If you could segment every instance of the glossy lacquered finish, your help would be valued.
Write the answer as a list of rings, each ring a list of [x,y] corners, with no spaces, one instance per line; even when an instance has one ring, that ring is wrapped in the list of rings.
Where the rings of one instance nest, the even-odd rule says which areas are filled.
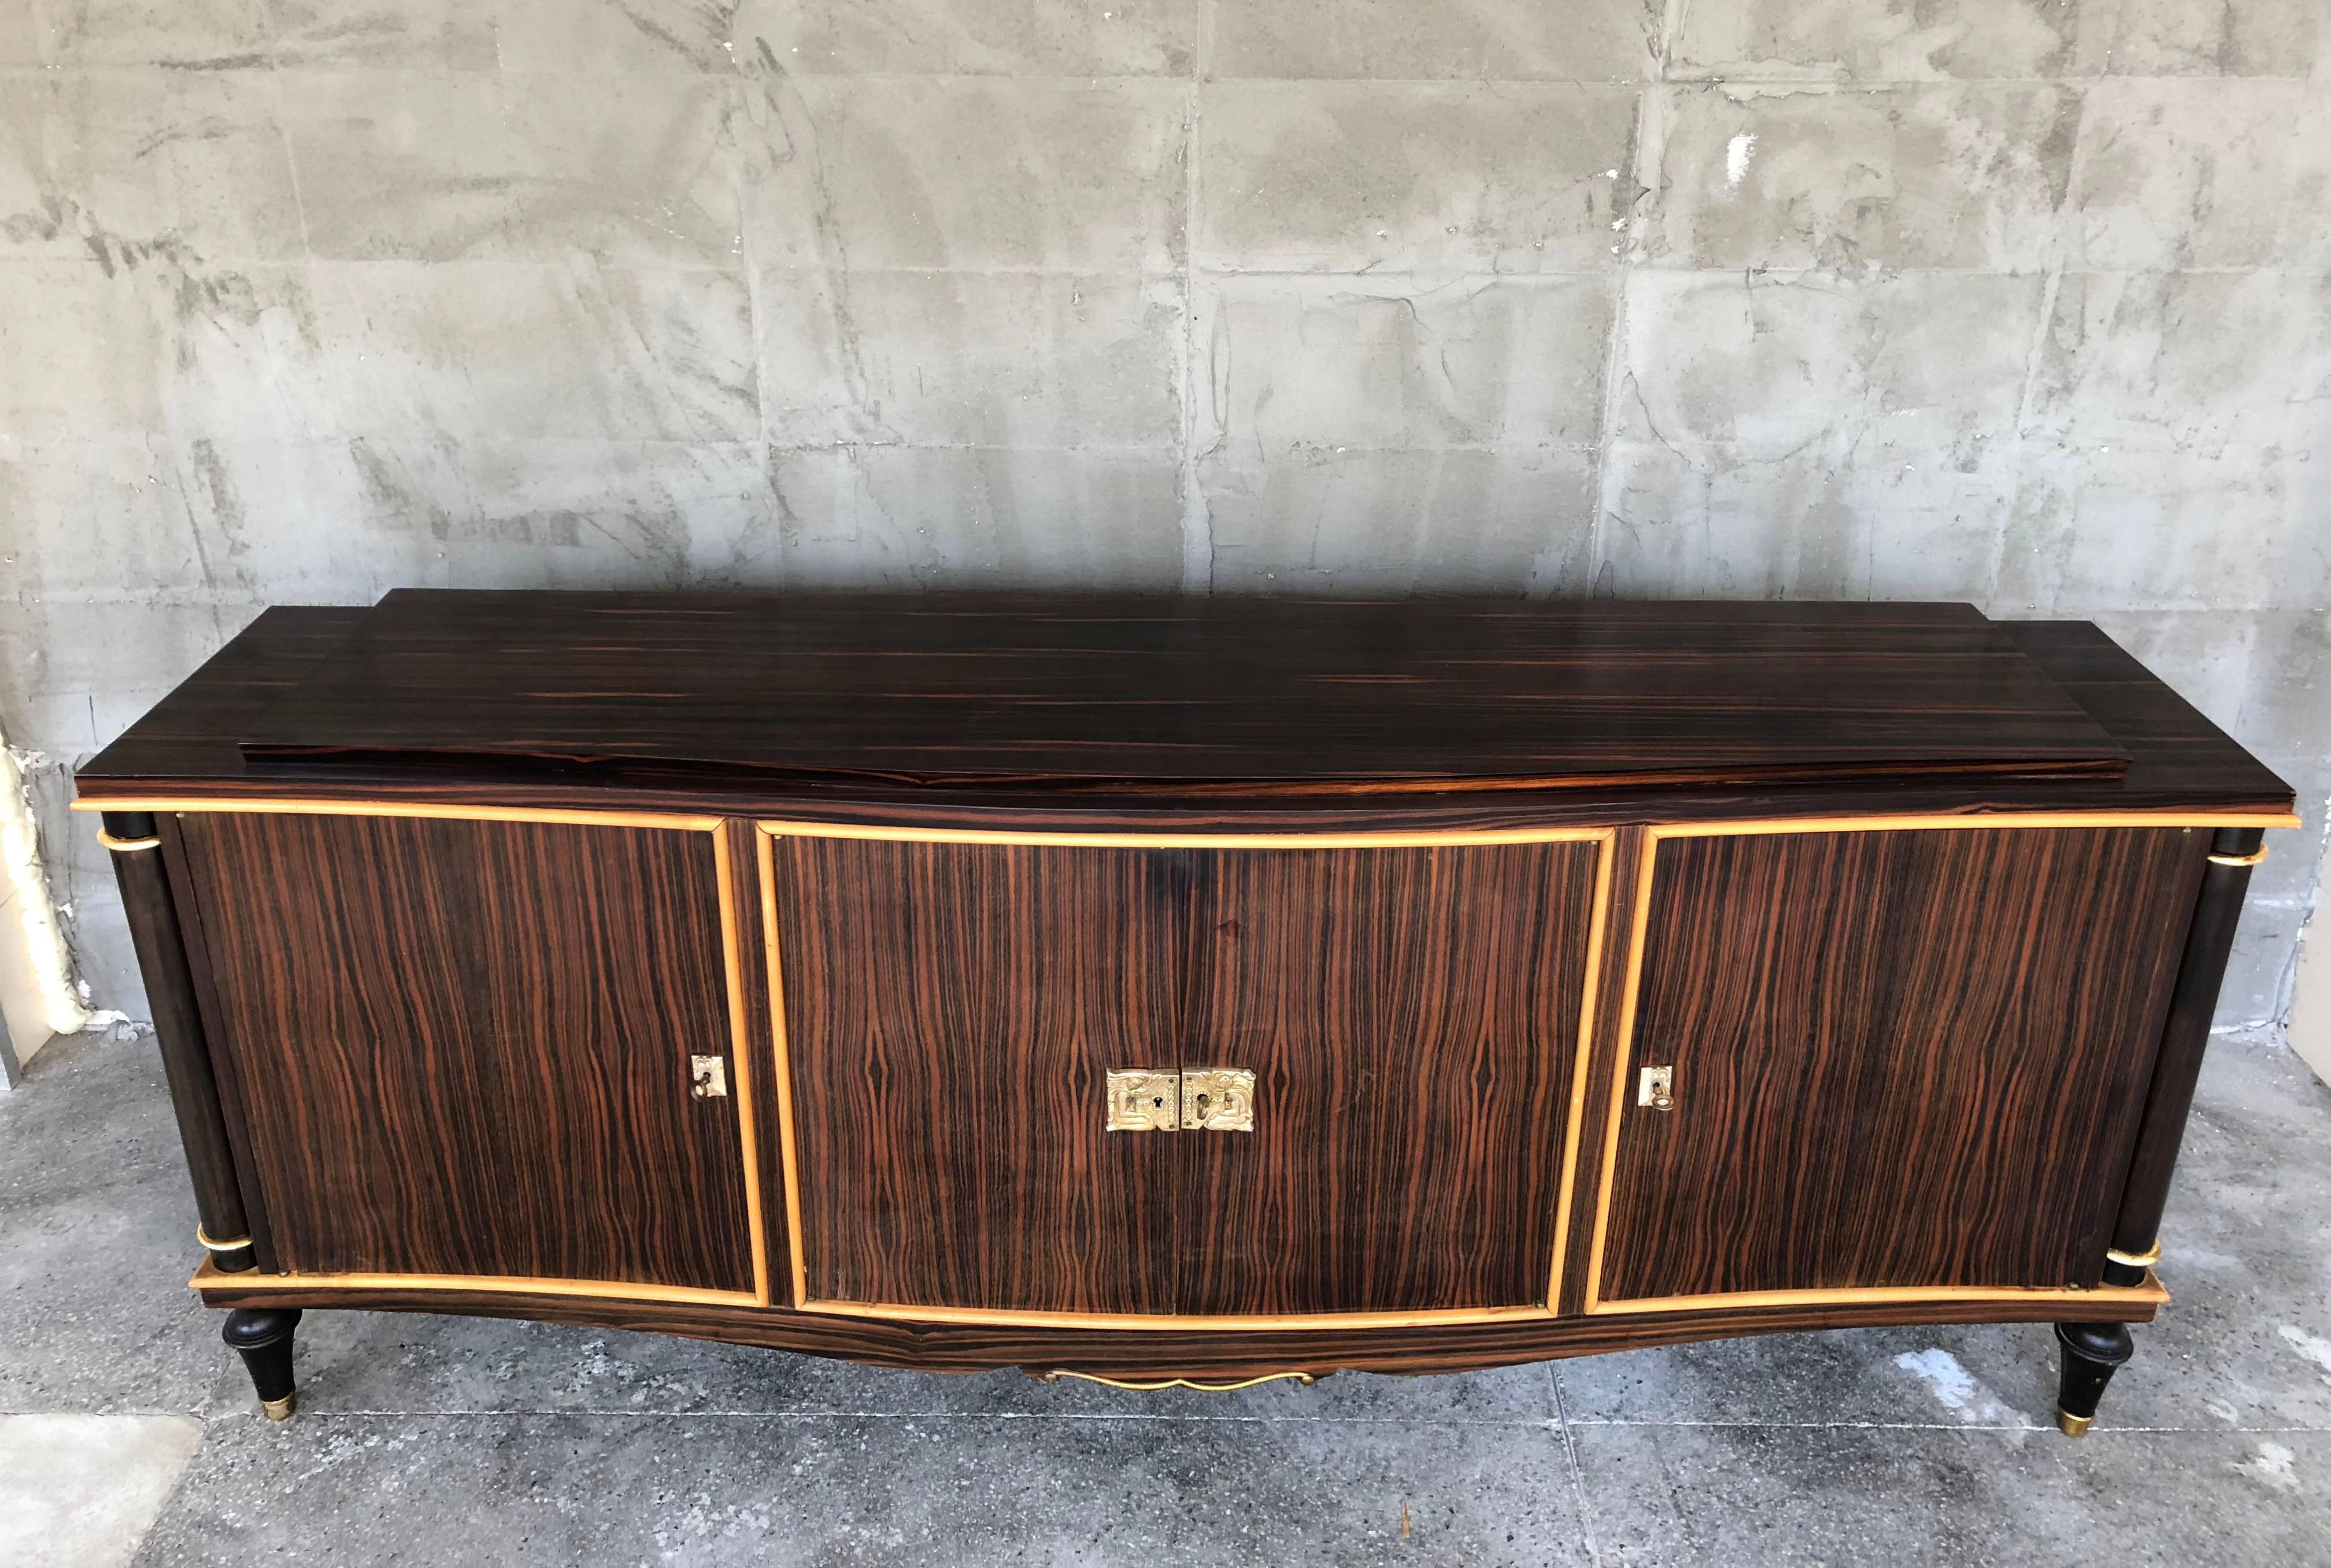
[[[2089,626],[1992,623],[1965,606],[1339,604],[1084,597],[875,598],[395,594],[376,611],[271,611],[82,774],[83,805],[151,816],[166,879],[131,908],[150,978],[180,963],[184,1055],[213,1070],[216,1103],[180,1096],[198,1181],[243,1203],[258,1269],[198,1278],[214,1305],[468,1310],[652,1328],[908,1365],[1024,1365],[1148,1381],[1469,1366],[1740,1333],[1894,1321],[2143,1322],[2165,1297],[2141,1259],[2151,1243],[2247,870],[2224,851],[2288,819],[2289,791]],[[1251,1074],[1251,1126],[1109,1129],[1111,1071]]]
[[[282,1271],[467,1275],[628,1282],[754,1295],[756,1280],[737,1099],[697,1100],[689,1094],[690,1055],[729,1055],[735,1035],[716,835],[701,827],[604,826],[269,813],[187,813],[176,818],[191,873],[217,1025],[212,1038],[239,1087],[244,1162],[263,1202],[264,1255]]]
[[[2205,829],[2030,828],[1717,833],[1656,841],[1625,1069],[1673,1064],[1678,1107],[1670,1114],[1626,1116],[1620,1136],[1597,1297],[1603,1303],[1746,1292],[2018,1284],[2097,1284],[2153,1060],[2129,1042],[2157,1039],[2211,834]]]
[[[1479,601],[1324,602],[1117,596],[485,594],[401,589],[386,597],[290,696],[249,727],[242,748],[254,761],[340,759],[444,767],[484,762],[607,773],[738,770],[789,780],[1128,790],[1209,789],[1228,794],[1584,786],[1605,783],[1973,774],[2118,775],[2128,758],[2098,725],[1982,616],[1965,605],[1623,604],[1553,606]]]
[[[254,1307],[230,1310],[221,1334],[224,1343],[243,1358],[265,1416],[271,1421],[287,1420],[295,1411],[294,1335],[303,1311],[298,1307]]]
[[[1413,1323],[1288,1324],[1230,1331],[1196,1323],[1168,1328],[879,1317],[726,1305],[461,1288],[456,1284],[403,1288],[291,1279],[254,1284],[205,1269],[195,1281],[212,1307],[263,1306],[445,1313],[565,1322],[704,1338],[929,1371],[971,1372],[1000,1367],[1073,1368],[1142,1382],[1178,1376],[1221,1383],[1288,1370],[1324,1373],[1341,1369],[1406,1375],[1489,1367],[1654,1345],[1825,1328],[1895,1325],[2068,1321],[2146,1322],[2168,1297],[2160,1288],[1987,1298],[1942,1297],[1903,1302],[1845,1301],[1555,1317],[1534,1313]]]
[[[1835,815],[1858,812],[1951,814],[2016,811],[2236,813],[2271,822],[2289,809],[2289,788],[2092,625],[2082,622],[1996,622],[1993,629],[2098,725],[2128,759],[2126,772],[2026,779],[2005,774],[1900,776],[1852,783],[1712,778],[1701,784],[1583,783],[1542,792],[1483,789],[1351,794],[1229,793],[1176,786],[1068,790],[1004,781],[953,788],[790,775],[773,770],[666,768],[642,778],[612,766],[584,770],[527,765],[523,756],[336,758],[246,758],[240,739],[330,659],[368,612],[328,607],[272,607],[76,774],[84,806],[158,800],[332,801],[500,809],[711,811],[736,816],[989,830],[1004,825],[1077,832],[1206,830],[1426,831]],[[1787,731],[1793,718],[1743,699],[1775,735]],[[558,675],[557,657],[545,653],[528,673]],[[1380,730],[1397,732],[1401,715],[1377,709]],[[1282,727],[1283,744],[1300,755],[1302,732]]]
[[[831,1311],[869,1305],[1089,1315],[1329,1315],[1543,1307],[1546,1299],[1573,1073],[1603,874],[1603,836],[1503,843],[1226,849],[894,841],[830,838],[771,826],[807,1299]],[[1254,1075],[1252,1130],[1166,1136],[1109,1132],[1100,1113],[1108,1072],[1131,1067],[1175,1074],[1224,1065]]]
[[[166,861],[164,835],[149,813],[114,813],[103,817],[104,841],[112,852],[116,877],[143,976],[192,1183],[199,1240],[220,1269],[237,1273],[256,1266],[249,1221],[231,1149],[220,1088],[200,1012],[187,941]]]
[[[808,1298],[819,1300],[1098,1313],[1170,1313],[1175,1301],[1176,1137],[1112,1134],[1104,1127],[1102,1079],[1112,1067],[1175,1062],[1192,924],[1183,894],[1189,872],[1170,851],[880,842],[787,836],[771,845]]]
[[[2142,1124],[2113,1231],[2113,1249],[2126,1256],[2143,1256],[2154,1246],[2208,1041],[2220,981],[2232,949],[2241,903],[2264,838],[2259,828],[2217,828],[2203,868],[2201,893],[2187,934],[2184,955],[2145,1100]],[[2133,1265],[2107,1263],[2105,1278],[2111,1284],[2127,1284],[2139,1270]]]
[[[1258,1075],[1253,1134],[1185,1137],[1180,1310],[1187,1313],[1295,1314],[1538,1307],[1546,1301],[1582,1011],[1586,1003],[1606,844],[1589,839],[1526,844],[1210,852],[1200,860],[1202,927],[1184,1060],[1248,1068]]]

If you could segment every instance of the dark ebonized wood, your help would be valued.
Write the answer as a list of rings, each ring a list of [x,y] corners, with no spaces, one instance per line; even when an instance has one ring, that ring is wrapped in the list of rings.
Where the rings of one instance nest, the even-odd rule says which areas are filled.
[[[1598,986],[1584,1074],[1587,1090],[1578,1107],[1572,1212],[1560,1272],[1560,1309],[1566,1313],[1585,1312],[1592,1269],[1599,1193],[1603,1190],[1613,1075],[1620,1071],[1619,1054],[1627,989],[1625,981],[1632,952],[1642,861],[1651,841],[1646,828],[1621,828],[1613,841],[1609,900],[1598,965],[1603,983]]]
[[[375,611],[270,610],[81,773],[82,796],[161,841],[122,872],[143,962],[212,1078],[171,1072],[207,1231],[219,1192],[241,1195],[256,1269],[199,1276],[262,1386],[290,1392],[290,1324],[305,1306],[469,1312],[635,1327],[948,1370],[1013,1364],[1135,1378],[1452,1369],[1726,1335],[1860,1324],[2059,1321],[2069,1430],[2162,1296],[2133,1265],[2156,1231],[2248,870],[2208,862],[2259,840],[2189,819],[2287,813],[2289,789],[2089,625],[1990,622],[1965,606],[1388,604],[1032,596],[904,598],[396,594]],[[905,842],[759,833],[756,819],[909,831],[1172,834],[1596,830],[1597,841],[1302,849]],[[1108,1069],[1252,1069],[1255,1132],[1104,1133]],[[1840,816],[1962,817],[2001,811],[2156,815],[2139,824],[1665,837],[1652,826]],[[688,813],[707,829],[316,813],[324,802],[409,810]],[[786,1186],[798,1174],[808,1300],[901,1305],[905,1318],[794,1310]],[[1105,1326],[1076,1318],[1120,1313],[1266,1317],[1276,1326]],[[1679,1069],[1675,1111],[1635,1107],[1632,1069],[1665,1060]],[[798,1161],[780,1147],[775,1023],[783,1015]],[[690,1097],[689,1058],[725,1060],[731,1097]],[[1313,1322],[1318,1314],[1493,1312],[1494,1320]],[[1556,1299],[1545,1299],[1566,1171],[1571,1208]],[[1640,911],[1645,940],[1632,1033],[1625,983]],[[963,1309],[1071,1315],[1021,1324],[947,1319]],[[270,1287],[281,1269],[383,1278]],[[1608,900],[1594,940],[1597,857],[1608,852]],[[776,1305],[755,1303],[756,1240]],[[1603,1268],[1588,1278],[1607,1183]]]
[[[1425,848],[1224,851],[867,842],[785,836],[774,847],[812,1298],[1089,1313],[1308,1314],[1523,1306],[1545,1301],[1599,851],[1594,841]],[[1114,1134],[1102,1130],[1103,1078],[1111,1068],[1167,1071],[1227,1066],[1255,1072],[1257,1114],[1251,1133]]]
[[[2112,1231],[2111,1249],[2133,1257],[2144,1257],[2154,1249],[2196,1086],[2251,869],[2205,859],[2198,903],[2194,906],[2136,1139]],[[2211,854],[2231,858],[2247,857],[2260,847],[2264,835],[2257,829],[2227,828],[2213,834]],[[2122,1285],[2138,1271],[2133,1265],[2107,1264],[2107,1282]]]
[[[753,1145],[759,1180],[761,1229],[771,1300],[783,1304],[793,1301],[791,1269],[792,1238],[776,1070],[771,1032],[776,1012],[766,961],[766,928],[757,864],[761,837],[752,822],[731,819],[725,825],[731,866],[739,883],[733,902],[739,956],[739,994],[747,1027],[746,1054],[752,1070],[751,1120],[757,1132]]]
[[[808,1295],[813,1299],[1090,1313],[1163,1313],[1175,1311],[1175,1237],[1185,1218],[1177,1198],[1184,1137],[1105,1130],[1105,1076],[1110,1069],[1175,1069],[1190,935],[1189,856],[1178,851],[780,838],[771,846],[803,1198]]]
[[[1602,1288],[1605,1301],[1740,1291],[1926,1286],[2097,1285],[2161,1025],[2210,835],[2206,830],[2002,828],[1731,835],[1663,840],[1658,846],[1630,1071],[1671,1063],[1677,1106],[1662,1113],[1626,1095]]]
[[[1212,788],[1236,794],[1579,786],[1623,782],[2125,772],[2126,754],[1995,626],[1965,605],[1546,604],[1473,600],[1346,601],[1074,595],[576,594],[394,591],[243,736],[248,757],[384,759],[409,767],[480,758],[574,771],[747,769],[797,778],[926,786],[971,784],[1131,789]]]
[[[730,1032],[715,860],[709,833],[673,829],[257,813],[187,813],[180,820],[202,912],[221,1026],[213,1038],[239,1079],[255,1178],[266,1193],[275,1267],[294,1271],[442,1273],[627,1281],[744,1291],[755,1288],[736,1100],[691,1098],[690,1056],[729,1056]]]
[[[149,844],[142,849],[116,849],[111,855],[134,948],[138,955],[192,1183],[201,1232],[218,1268],[233,1273],[256,1266],[241,1182],[234,1166],[211,1051],[201,1019],[176,902],[160,852],[159,828],[150,813],[109,813],[100,818],[104,832],[120,844]]]
[[[339,643],[366,612],[337,608],[271,608],[76,774],[84,800],[131,800],[176,792],[230,796],[333,798],[599,810],[708,810],[752,816],[963,827],[1055,828],[1080,831],[1279,827],[1298,816],[1308,830],[1475,828],[1794,816],[1867,811],[1958,813],[2014,810],[2287,810],[2290,788],[2091,625],[2082,622],[1996,622],[1997,629],[2092,717],[2131,760],[2125,775],[2033,779],[1872,780],[1862,784],[1575,787],[1555,791],[1396,794],[1354,801],[1331,796],[1233,797],[1164,793],[1079,797],[994,786],[949,790],[709,775],[628,783],[614,777],[559,777],[534,770],[368,768],[343,765],[251,769],[238,744],[248,728]]]
[[[331,606],[272,606],[266,609],[119,736],[76,776],[103,778],[118,768],[128,774],[218,777],[240,774],[245,766],[239,744],[247,729],[347,636],[367,613],[365,609]]]
[[[1245,1068],[1257,1075],[1254,1131],[1186,1135],[1181,1310],[1262,1315],[1527,1306],[1545,1302],[1600,846],[1574,841],[1429,848],[1197,851],[1199,930],[1183,1066]]]
[[[295,1331],[304,1313],[297,1307],[247,1307],[230,1311],[223,1326],[222,1338],[243,1359],[266,1417],[271,1421],[286,1420],[292,1413],[296,1400],[294,1350]]]
[[[2054,1330],[2060,1345],[2060,1365],[2057,1419],[2060,1430],[2070,1437],[2085,1436],[2097,1413],[2106,1387],[2115,1373],[2133,1356],[2133,1339],[2125,1323],[2108,1322],[2060,1322]]]
[[[1917,1324],[2079,1321],[2085,1313],[2109,1321],[2150,1322],[2156,1308],[2144,1297],[2100,1296],[2092,1306],[2044,1297],[2029,1304],[1952,1298],[1905,1303],[1825,1303],[1809,1306],[1732,1307],[1686,1313],[1505,1318],[1489,1322],[1313,1329],[1246,1330],[1084,1328],[944,1322],[918,1323],[716,1304],[665,1303],[457,1290],[262,1289],[208,1273],[198,1281],[204,1300],[215,1307],[247,1304],[443,1313],[547,1320],[706,1338],[930,1371],[973,1372],[1015,1365],[1089,1370],[1135,1380],[1187,1376],[1227,1380],[1285,1370],[1347,1370],[1407,1374],[1470,1370],[1653,1345],[1824,1328]]]

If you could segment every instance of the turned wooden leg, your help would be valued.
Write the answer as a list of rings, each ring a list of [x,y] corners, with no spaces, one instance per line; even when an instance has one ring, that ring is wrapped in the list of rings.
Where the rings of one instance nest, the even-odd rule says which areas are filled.
[[[296,1404],[293,1364],[294,1331],[302,1315],[300,1309],[235,1308],[229,1313],[222,1334],[225,1343],[243,1356],[266,1417],[274,1422],[289,1419]]]
[[[2132,1357],[2134,1347],[2128,1326],[2118,1323],[2059,1323],[2054,1329],[2061,1349],[2061,1367],[2057,1417],[2058,1427],[2068,1436],[2081,1437],[2089,1430],[2106,1386],[2117,1368]]]

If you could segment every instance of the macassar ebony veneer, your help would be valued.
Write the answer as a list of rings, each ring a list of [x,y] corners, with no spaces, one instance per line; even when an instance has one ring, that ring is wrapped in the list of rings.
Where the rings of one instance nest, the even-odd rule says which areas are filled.
[[[81,773],[115,857],[194,1179],[201,1297],[221,1307],[271,1416],[290,1413],[292,1333],[302,1310],[334,1307],[526,1316],[697,1335],[898,1365],[1221,1387],[1349,1369],[1424,1373],[1734,1335],[1852,1325],[2053,1320],[2063,1349],[2060,1424],[2077,1435],[2159,1304],[2157,1230],[2246,881],[2291,792],[2089,625],[1993,622],[1966,606],[1314,602],[1125,596],[461,594],[398,591],[370,610],[271,609]]]

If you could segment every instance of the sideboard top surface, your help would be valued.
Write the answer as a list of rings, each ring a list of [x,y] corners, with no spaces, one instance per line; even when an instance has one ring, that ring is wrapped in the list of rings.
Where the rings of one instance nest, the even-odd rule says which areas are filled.
[[[1093,595],[583,594],[397,590],[373,609],[272,609],[81,772],[91,802],[187,792],[618,805],[681,798],[741,811],[827,798],[909,802],[927,809],[1106,812],[1125,795],[1235,814],[1294,807],[1326,814],[1451,810],[1525,816],[1733,814],[1851,810],[2286,808],[2289,789],[2090,625],[1993,622],[1965,605],[1318,601]]]
[[[406,590],[392,593],[242,741],[251,758],[483,760],[499,765],[763,772],[794,778],[911,786],[1216,787],[1261,794],[1334,786],[1563,787],[1617,781],[1861,777],[1916,773],[2122,773],[2126,753],[1995,627],[1968,606],[1730,603],[1541,604],[1483,600],[1343,601],[1075,595],[597,594]]]

